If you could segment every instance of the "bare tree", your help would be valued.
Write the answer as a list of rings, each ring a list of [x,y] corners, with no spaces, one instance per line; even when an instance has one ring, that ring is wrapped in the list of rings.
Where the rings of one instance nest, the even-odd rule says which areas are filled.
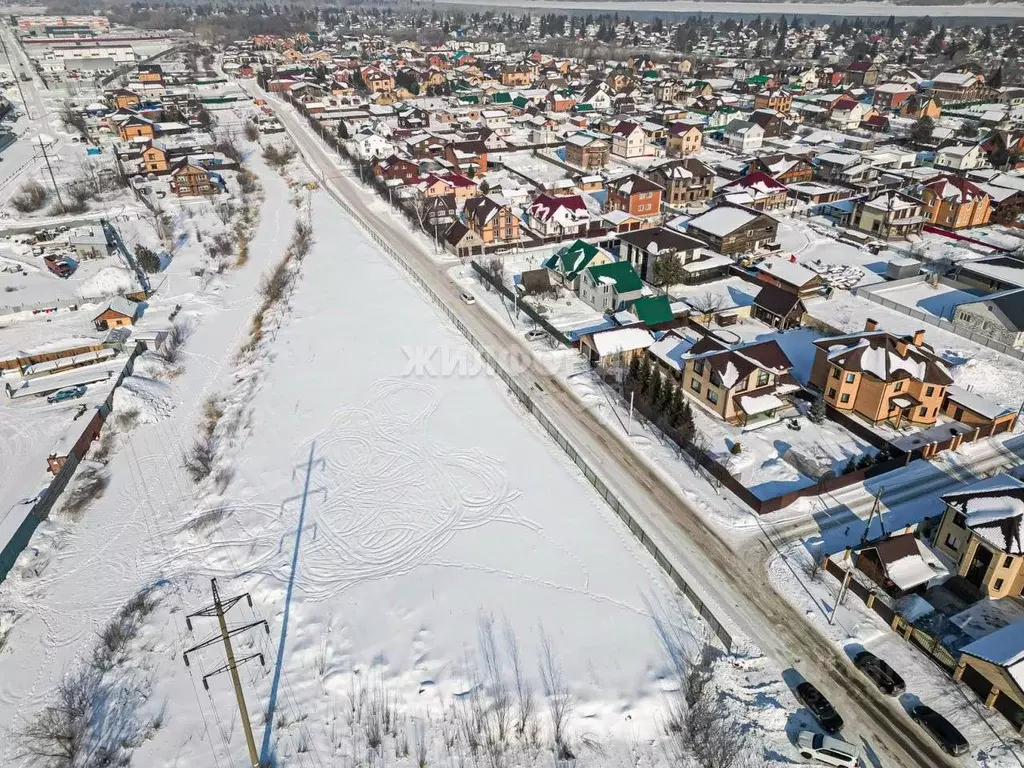
[[[32,764],[53,768],[75,768],[85,755],[89,747],[90,724],[92,711],[92,702],[95,680],[86,668],[64,677],[58,687],[55,703],[46,706],[18,735],[21,748]]]
[[[725,302],[724,298],[721,294],[713,293],[709,291],[700,296],[690,300],[688,302],[693,309],[700,313],[700,322],[708,322],[712,316],[718,313],[723,307]]]
[[[526,676],[522,665],[520,651],[517,638],[510,623],[506,619],[504,631],[508,657],[516,689],[517,718],[516,723],[516,734],[520,739],[535,742],[538,730],[536,716],[536,706],[532,684]]]
[[[547,635],[541,627],[540,634],[540,669],[551,720],[555,757],[559,759],[572,759],[574,755],[567,741],[567,725],[576,704],[566,682],[560,660],[558,659]]]

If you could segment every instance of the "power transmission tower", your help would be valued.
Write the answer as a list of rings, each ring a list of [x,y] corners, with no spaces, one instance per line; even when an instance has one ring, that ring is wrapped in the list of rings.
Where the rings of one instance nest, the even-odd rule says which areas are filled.
[[[251,768],[259,768],[260,763],[241,685],[237,670],[238,666],[257,658],[262,666],[265,662],[261,652],[236,660],[230,638],[236,635],[262,625],[269,636],[269,626],[266,620],[255,621],[246,625],[229,629],[224,615],[244,598],[252,608],[251,596],[247,593],[226,599],[222,599],[217,588],[216,579],[211,579],[213,604],[187,616],[186,621],[188,629],[192,631],[192,619],[198,617],[217,617],[220,633],[184,651],[183,656],[186,666],[189,666],[188,655],[214,644],[219,640],[223,642],[227,663],[215,670],[204,675],[202,679],[204,689],[209,690],[208,678],[226,671],[230,673],[249,753]]]

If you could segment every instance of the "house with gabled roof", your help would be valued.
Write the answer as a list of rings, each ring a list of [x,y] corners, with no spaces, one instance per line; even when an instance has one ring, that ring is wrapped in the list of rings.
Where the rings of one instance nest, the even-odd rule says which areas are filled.
[[[569,195],[559,196],[542,193],[535,198],[528,208],[524,219],[526,224],[535,232],[543,237],[556,237],[560,239],[584,235],[591,224],[591,215],[581,195]]]
[[[607,184],[607,209],[624,211],[634,216],[645,219],[659,216],[661,211],[662,195],[664,191],[663,187],[647,178],[635,173],[631,173],[624,176],[610,180]]]
[[[655,265],[660,258],[678,258],[683,266],[701,259],[704,243],[677,230],[664,227],[651,227],[620,235],[620,258],[632,264],[640,276],[648,282],[655,282]]]
[[[766,211],[785,207],[788,201],[788,190],[785,184],[777,181],[767,174],[761,171],[753,171],[740,178],[728,183],[718,190],[720,198],[737,205],[741,205],[757,211]]]
[[[486,246],[495,243],[517,244],[520,239],[519,220],[506,199],[494,194],[471,198],[467,201],[463,210],[463,216],[468,227],[479,235]]]
[[[685,231],[692,236],[704,241],[710,249],[722,254],[742,253],[756,251],[768,246],[775,241],[779,222],[767,214],[729,203],[724,203],[694,217],[684,223]]]
[[[1024,731],[1024,621],[1018,620],[976,640],[960,649],[961,656],[953,678],[969,685],[984,701],[986,707],[998,711],[1005,716],[1018,731]]]
[[[557,282],[570,286],[576,290],[581,272],[589,266],[606,264],[614,261],[613,256],[603,249],[597,246],[582,240],[577,240],[556,252],[543,263],[544,268],[552,272]]]
[[[992,215],[991,198],[985,191],[972,182],[956,175],[942,175],[925,183],[921,189],[921,197],[925,211],[934,225],[951,230],[987,225]]]
[[[606,264],[587,266],[580,274],[578,292],[580,299],[598,311],[603,312],[618,309],[642,296],[644,291],[643,283],[631,265],[624,261],[614,261]]]

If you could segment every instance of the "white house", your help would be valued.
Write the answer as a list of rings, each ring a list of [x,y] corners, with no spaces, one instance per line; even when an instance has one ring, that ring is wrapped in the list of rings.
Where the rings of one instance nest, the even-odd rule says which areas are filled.
[[[851,99],[842,99],[832,111],[828,118],[828,123],[833,126],[842,130],[850,130],[855,129],[859,126],[863,119],[865,110],[864,105]]]
[[[740,152],[747,152],[759,149],[762,145],[764,137],[764,132],[760,125],[743,120],[734,120],[725,127],[724,137],[729,147]]]
[[[986,166],[986,159],[979,143],[972,145],[966,145],[948,146],[938,150],[935,157],[934,166],[959,171],[975,170]]]
[[[350,142],[351,151],[361,160],[370,160],[375,157],[381,158],[390,156],[395,153],[395,146],[385,138],[371,131],[365,131],[361,130],[354,135]]]
[[[646,135],[640,125],[626,121],[620,121],[612,133],[611,153],[624,158],[642,157],[646,154],[647,142]]]
[[[528,208],[527,221],[530,227],[541,236],[566,238],[584,234],[591,223],[591,216],[581,196],[577,195],[557,196],[541,193]]]

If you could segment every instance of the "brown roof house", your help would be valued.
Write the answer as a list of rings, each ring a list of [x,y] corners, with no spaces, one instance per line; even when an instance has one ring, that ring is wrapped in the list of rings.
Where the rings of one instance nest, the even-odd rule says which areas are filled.
[[[767,214],[741,206],[725,203],[694,217],[685,223],[685,230],[687,234],[702,240],[713,250],[723,254],[743,253],[756,251],[771,245],[775,241],[779,222]]]
[[[864,544],[853,551],[855,567],[866,575],[888,594],[895,598],[923,591],[935,580],[945,579],[950,574],[939,557],[923,542],[912,533],[904,533]]]
[[[697,158],[681,158],[666,161],[650,167],[647,172],[650,178],[665,189],[663,198],[666,205],[677,207],[702,202],[710,198],[714,193],[715,171]]]
[[[809,384],[824,393],[825,403],[842,411],[854,413],[872,423],[890,422],[897,428],[906,423],[921,426],[934,426],[942,406],[946,388],[954,382],[945,364],[924,341],[925,333],[922,329],[911,336],[898,336],[878,329],[875,321],[868,319],[863,333],[823,338],[814,342],[816,349]]]
[[[771,326],[783,331],[799,326],[806,310],[799,293],[774,285],[765,285],[755,297],[751,310],[751,316]]]

